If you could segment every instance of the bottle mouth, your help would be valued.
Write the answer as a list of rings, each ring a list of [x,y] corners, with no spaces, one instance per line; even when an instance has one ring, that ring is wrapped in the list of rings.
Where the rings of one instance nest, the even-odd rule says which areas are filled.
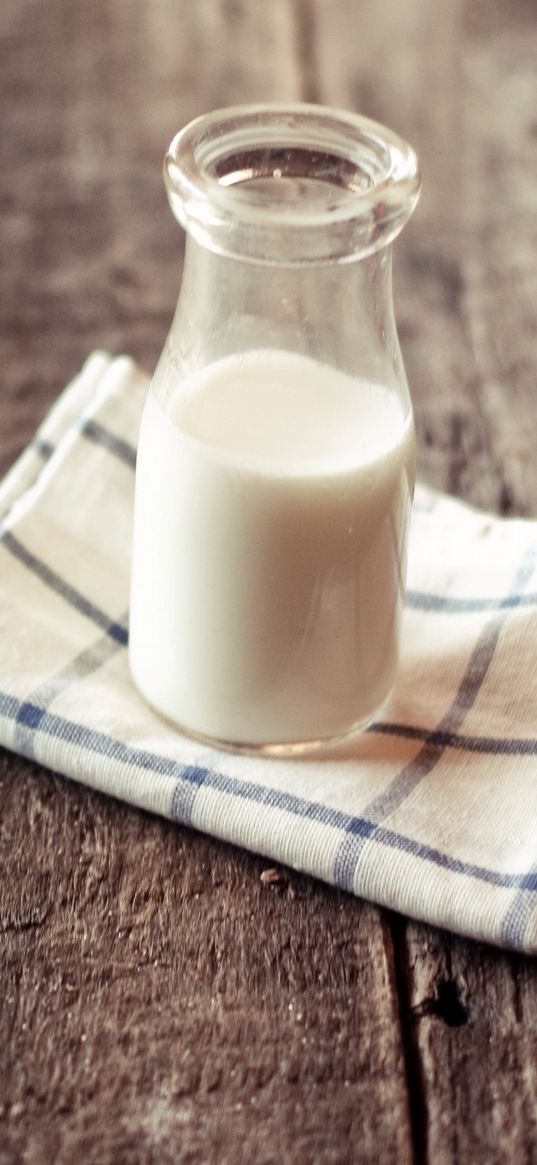
[[[383,248],[396,237],[413,210],[419,196],[420,180],[416,154],[406,142],[384,126],[358,115],[316,105],[298,104],[258,104],[218,110],[195,119],[176,135],[165,157],[164,174],[169,200],[175,217],[201,244],[218,253],[261,263],[298,265],[311,263],[351,261]]]

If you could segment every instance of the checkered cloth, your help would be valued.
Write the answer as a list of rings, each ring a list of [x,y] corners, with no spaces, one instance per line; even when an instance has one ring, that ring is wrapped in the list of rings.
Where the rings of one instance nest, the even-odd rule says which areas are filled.
[[[259,759],[222,753],[183,737],[147,707],[131,682],[127,663],[129,558],[136,440],[147,381],[130,361],[95,353],[64,393],[0,488],[0,743],[58,772],[131,803],[240,845],[406,914],[483,940],[537,953],[537,522],[494,519],[420,487],[417,494],[411,537],[409,580],[399,681],[383,718],[338,756],[296,761]]]

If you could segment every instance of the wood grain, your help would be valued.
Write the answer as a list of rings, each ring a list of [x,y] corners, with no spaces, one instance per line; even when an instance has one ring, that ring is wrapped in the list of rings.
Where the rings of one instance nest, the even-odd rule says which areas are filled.
[[[294,874],[271,886],[260,879],[267,863],[101,798],[27,764],[14,773],[11,758],[4,757],[2,777],[4,878],[1,922],[3,1005],[2,1075],[7,1137],[3,1160],[29,1163],[114,1160],[129,1161],[350,1161],[359,1145],[360,1160],[375,1161],[381,1137],[386,1161],[411,1162],[406,1095],[390,935],[375,910]]]
[[[217,1165],[373,1162],[424,1165],[515,1165],[537,1161],[537,975],[534,964],[403,920],[298,875],[262,882],[268,863],[84,790],[4,752],[0,759],[0,1165],[205,1162]],[[274,0],[265,6],[241,0],[95,0],[86,6],[63,0],[3,0],[0,18],[2,36],[0,174],[3,263],[0,269],[1,473],[11,463],[66,380],[95,346],[130,353],[150,370],[161,348],[179,289],[182,240],[166,204],[160,173],[162,153],[178,126],[207,108],[252,99],[312,100],[347,106],[389,123],[416,144],[424,172],[424,199],[396,249],[396,309],[417,414],[422,478],[499,511],[537,514],[537,476],[533,448],[535,426],[537,182],[537,12],[532,0],[445,0],[329,0]]]

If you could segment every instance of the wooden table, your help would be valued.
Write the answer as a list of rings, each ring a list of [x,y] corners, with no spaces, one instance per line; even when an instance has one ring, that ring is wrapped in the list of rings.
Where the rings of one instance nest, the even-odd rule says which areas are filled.
[[[537,1162],[537,972],[534,963],[415,924],[295,874],[272,886],[259,878],[268,863],[104,798],[4,752],[0,758],[1,1165],[216,1163],[220,1165],[373,1162],[485,1165]],[[205,109],[251,99],[314,100],[355,109],[390,124],[417,146],[426,180],[420,209],[397,245],[396,288],[400,334],[416,407],[422,479],[499,512],[537,515],[537,313],[537,8],[533,0],[270,0],[1,0],[3,129],[0,142],[2,239],[0,471],[8,467],[66,381],[94,347],[129,352],[151,370],[165,338],[180,283],[181,236],[167,207],[160,173],[161,157],[176,128]]]

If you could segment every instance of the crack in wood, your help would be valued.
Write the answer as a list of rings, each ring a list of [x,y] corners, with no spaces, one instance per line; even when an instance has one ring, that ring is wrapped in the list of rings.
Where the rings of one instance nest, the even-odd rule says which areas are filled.
[[[429,1119],[427,1101],[427,1091],[422,1060],[416,1033],[416,1025],[411,1004],[412,992],[411,976],[406,939],[406,921],[403,917],[389,912],[383,927],[387,952],[391,946],[391,962],[394,992],[397,999],[402,1051],[408,1098],[409,1118],[412,1137],[413,1161],[415,1165],[429,1165],[428,1142]]]
[[[449,1027],[461,1027],[469,1022],[469,1010],[461,999],[458,985],[455,979],[447,979],[440,981],[437,985],[435,995],[426,998],[411,1008],[411,1013],[417,1020],[427,1016],[435,1016]]]
[[[39,916],[14,920],[0,919],[0,934],[4,935],[16,933],[20,933],[39,928],[45,924],[50,913],[50,909]]]

